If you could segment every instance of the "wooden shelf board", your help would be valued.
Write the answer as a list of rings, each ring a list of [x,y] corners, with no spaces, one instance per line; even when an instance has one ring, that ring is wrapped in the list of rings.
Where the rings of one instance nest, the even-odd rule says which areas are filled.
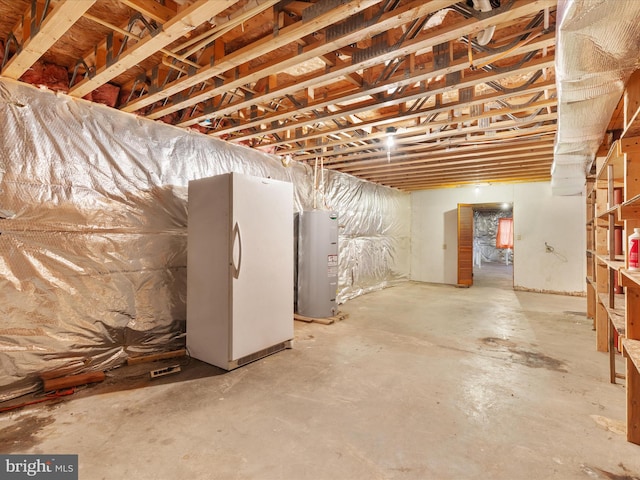
[[[608,267],[616,270],[620,270],[625,268],[625,263],[624,256],[620,255],[616,256],[615,260],[610,260],[607,256],[601,255],[597,255],[596,258],[601,263],[607,264]]]
[[[621,276],[621,285],[625,287],[636,288],[640,288],[640,270],[629,270],[624,268],[620,270]]]
[[[624,336],[626,329],[626,324],[624,312],[621,316],[618,312],[611,312],[609,316],[612,324],[615,329],[619,335]]]
[[[621,139],[628,139],[628,138],[640,136],[640,106],[634,114],[626,128],[624,130],[621,136]]]
[[[627,357],[631,359],[636,369],[640,372],[640,341],[627,338],[626,337],[623,341],[624,350]]]
[[[598,218],[599,218],[608,222],[608,216],[611,214],[615,215],[614,216],[614,223],[617,225],[622,225],[622,220],[619,216],[619,209],[620,205],[616,205],[598,214]],[[640,207],[639,210],[640,212]]]
[[[635,154],[640,153],[640,131],[634,136],[628,137],[621,140],[621,150],[625,153],[631,154]]]
[[[622,203],[618,208],[618,217],[622,220],[635,219],[640,216],[640,195],[636,195],[636,196]]]
[[[624,294],[614,294],[614,302],[615,308],[609,307],[609,297],[608,293],[598,293],[598,299],[606,309],[607,313],[610,318],[616,318],[614,323],[618,322],[619,323],[625,324],[625,298]]]
[[[619,148],[619,141],[615,141],[611,146],[605,160],[600,169],[596,174],[596,184],[598,180],[606,180],[608,175],[608,166],[613,164],[614,170],[614,181],[619,180],[623,182],[624,178],[624,157]]]

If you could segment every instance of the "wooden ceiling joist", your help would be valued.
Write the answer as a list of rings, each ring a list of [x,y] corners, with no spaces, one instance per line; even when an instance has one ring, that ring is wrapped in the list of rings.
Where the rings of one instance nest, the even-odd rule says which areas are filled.
[[[298,135],[291,140],[298,142],[307,142],[321,138],[331,133],[342,132],[351,132],[365,128],[384,127],[389,125],[412,120],[419,120],[424,117],[431,115],[435,115],[453,110],[476,105],[485,105],[511,98],[515,95],[511,93],[489,94],[476,97],[470,102],[459,101],[428,107],[422,109],[406,110],[400,110],[391,112],[387,114],[381,114],[370,120],[361,120],[357,123],[351,122],[348,126],[338,129],[333,129],[327,128]],[[555,90],[554,82],[546,82],[542,84],[534,84],[519,92],[517,96],[530,95],[534,95],[539,92],[551,88]],[[289,142],[283,141],[271,141],[268,145],[275,146],[284,146]],[[549,105],[555,105],[554,101]],[[355,117],[355,115],[349,115],[349,117]],[[400,103],[398,107],[404,104]]]
[[[440,94],[454,90],[451,86],[441,82],[435,86],[426,89],[421,86],[414,87],[403,95],[386,98],[381,102],[377,96],[386,93],[388,89],[388,84],[370,86],[366,85],[361,88],[352,88],[346,92],[340,92],[329,98],[324,98],[309,102],[306,106],[296,110],[302,112],[324,108],[339,102],[347,105],[332,115],[326,115],[322,117],[322,121],[329,121],[340,116],[353,115],[370,110],[380,103],[391,105],[415,101],[428,96]],[[461,71],[468,66],[462,61],[459,65],[431,71],[418,71],[411,75],[400,74],[392,80],[395,85],[411,86],[434,79],[446,74],[452,70]],[[276,121],[287,120],[291,115],[291,111],[284,111],[258,119],[241,126],[222,128],[215,132],[217,136],[235,132],[260,124],[271,124]],[[498,80],[504,76],[500,73],[478,71],[468,75],[456,85],[456,89],[466,88]],[[553,67],[554,63],[553,58],[537,58],[522,66],[514,75],[524,75],[544,68]],[[317,76],[313,76],[277,92],[281,93],[284,91],[293,93],[301,86],[305,86],[307,82],[312,83]],[[271,131],[277,132],[289,128],[298,128],[314,122],[308,121],[299,121],[294,125],[288,124],[277,127],[271,127]],[[245,108],[247,102],[237,102],[232,106],[228,106],[217,111],[222,116],[240,107]],[[366,97],[369,98],[354,105],[349,103]],[[268,98],[276,96],[276,92],[262,96]],[[251,99],[256,102],[263,101],[263,98]],[[191,121],[180,124],[187,127]]]
[[[380,2],[382,0],[363,0],[358,2],[347,2],[307,22],[300,21],[293,25],[280,29],[277,36],[267,37],[227,55],[220,59],[215,59],[214,65],[201,68],[194,74],[171,82],[158,92],[148,93],[129,103],[120,109],[128,112],[132,112],[198,84],[212,77],[223,73],[251,60],[259,57],[313,33],[319,29],[325,28],[333,23],[336,17],[343,18],[353,15]]]
[[[496,163],[511,162],[522,162],[541,159],[553,160],[553,148],[525,153],[519,153],[517,157],[508,154],[502,155],[481,156],[463,159],[454,157],[439,159],[434,159],[408,164],[401,159],[391,158],[385,164],[381,163],[374,168],[364,169],[356,169],[352,170],[344,168],[341,171],[366,178],[371,176],[384,175],[391,173],[400,175],[441,168],[457,168],[464,169],[478,164],[487,165],[492,165]]]
[[[224,10],[227,6],[222,2],[214,2],[207,0],[200,0],[190,6],[178,17],[168,20],[159,32],[153,35],[148,34],[122,53],[116,61],[110,65],[105,62],[103,65],[96,65],[96,71],[72,87],[69,92],[71,96],[82,97],[144,60],[159,50],[165,47],[212,17]]]
[[[358,177],[377,182],[406,178],[410,178],[432,176],[443,176],[447,174],[456,174],[462,176],[470,174],[474,174],[483,171],[505,171],[509,170],[514,171],[518,170],[521,171],[528,169],[541,167],[548,168],[553,158],[553,154],[525,159],[505,160],[490,162],[471,162],[463,165],[459,164],[439,164],[428,167],[424,167],[419,171],[411,172],[392,170],[386,173],[366,173]]]
[[[351,32],[330,40],[324,39],[302,48],[294,55],[289,55],[253,69],[248,69],[247,73],[243,76],[242,81],[256,81],[269,75],[291,68],[304,62],[316,58],[320,58],[327,64],[326,56],[361,39],[376,35],[388,30],[405,24],[411,19],[425,16],[454,4],[456,0],[442,0],[426,3],[422,0],[417,0],[408,5],[393,11],[383,14],[379,21],[370,25],[366,24]],[[209,88],[191,96],[187,99],[167,105],[154,111],[146,116],[153,119],[202,102],[236,86],[239,80],[229,79],[223,85]],[[207,119],[208,115],[193,116],[182,122],[182,126],[190,126]],[[323,81],[319,79],[308,87],[316,86]],[[349,71],[345,76],[357,75],[356,71]],[[337,62],[334,57],[330,66],[335,66]]]
[[[555,143],[552,134],[534,139],[519,138],[501,139],[497,141],[487,141],[479,143],[468,141],[452,141],[435,149],[433,144],[420,143],[403,145],[401,151],[393,150],[392,157],[397,153],[408,160],[415,158],[438,158],[443,156],[452,155],[463,157],[477,155],[481,156],[493,154],[510,153],[516,155],[520,152],[540,148],[547,148]],[[383,156],[378,150],[370,153],[362,153],[355,155],[331,157],[325,160],[325,165],[331,165],[339,169],[357,164],[365,168],[369,165],[375,165]],[[383,160],[387,161],[386,151]]]
[[[518,108],[503,108],[486,111],[478,115],[468,114],[463,114],[452,120],[448,119],[444,120],[435,120],[412,127],[403,127],[403,129],[397,132],[397,139],[409,137],[413,138],[413,134],[420,134],[427,129],[437,129],[445,127],[454,128],[460,124],[477,124],[481,127],[480,122],[484,119],[489,120],[494,117],[506,116],[508,114],[520,114],[532,112],[534,113],[549,106],[555,106],[557,102],[554,98],[537,102]],[[385,139],[387,134],[384,130],[367,135],[367,141],[378,139]],[[427,109],[421,114],[430,113],[441,113],[452,107],[446,107]],[[330,134],[345,131],[340,129],[336,129],[331,132],[325,132],[324,136]],[[334,146],[336,143],[323,143],[323,146]],[[268,143],[272,145],[275,143],[282,145],[284,141]],[[304,140],[296,137],[295,141],[300,142]],[[311,144],[307,143],[308,148],[313,148]],[[404,118],[400,116],[397,120]],[[314,138],[319,138],[316,134]]]
[[[452,146],[448,148],[436,150],[429,149],[416,145],[405,147],[400,152],[393,151],[390,157],[396,166],[407,165],[434,160],[462,159],[469,158],[487,159],[493,156],[508,155],[515,156],[541,150],[553,149],[554,143],[554,138],[539,139],[534,142],[512,141],[507,143],[495,144],[488,143],[484,145]],[[338,169],[349,173],[377,168],[379,165],[388,164],[388,158],[386,154],[375,153],[370,155],[358,155],[353,158],[324,161],[325,166]]]
[[[397,137],[395,140],[396,148],[404,143],[426,142],[434,142],[451,137],[463,137],[468,141],[475,137],[478,140],[489,140],[494,138],[498,138],[500,134],[509,133],[517,135],[519,133],[516,129],[528,130],[530,134],[536,133],[544,131],[544,127],[554,127],[554,125],[544,125],[543,122],[557,121],[557,113],[539,115],[533,120],[525,123],[520,121],[508,120],[497,122],[492,122],[489,127],[479,126],[466,126],[452,130],[428,131],[418,135],[414,135],[407,139]],[[360,147],[340,148],[337,152],[333,149],[329,150],[329,147],[340,146],[336,144],[321,145],[322,151],[298,156],[303,159],[312,158],[319,156],[329,156],[338,153],[342,155],[352,154],[370,148],[387,149],[383,141],[376,144],[369,143],[365,146]]]
[[[31,31],[30,25],[33,19],[37,25],[37,18],[32,18],[32,11],[31,6],[26,10],[19,25],[14,30],[17,34],[19,30],[22,34],[15,35],[16,38],[25,36],[22,40],[21,47],[5,64],[1,74],[7,78],[18,79],[48,51],[86,11],[92,7],[96,0],[61,0],[51,6],[48,12],[36,12],[37,16],[44,14],[44,18],[36,31]]]
[[[304,88],[309,88],[328,79],[348,74],[393,60],[398,57],[408,55],[422,49],[430,48],[441,43],[453,40],[466,33],[474,23],[467,20],[459,21],[460,26],[454,29],[449,29],[446,35],[440,32],[426,34],[413,41],[409,41],[403,46],[370,59],[360,61],[340,62],[334,67],[319,75],[316,71],[290,85],[285,85],[258,98],[251,99],[256,102],[264,102],[272,98],[294,92]],[[402,72],[387,81],[370,87],[356,95],[344,96],[340,94],[340,102],[348,101],[361,96],[373,96],[387,91],[391,85],[395,87],[407,86],[468,69],[469,67],[468,59],[462,58],[443,68],[425,68],[413,73],[408,79]],[[499,57],[514,56],[552,46],[555,42],[554,34],[547,34],[533,42],[521,46],[505,56],[504,53],[488,55],[484,54],[477,57],[486,62],[490,62]],[[238,102],[211,113],[192,117],[180,123],[180,126],[189,126],[206,119],[223,116],[234,110],[248,107],[249,105]],[[538,68],[545,68],[554,64],[553,58],[541,59],[544,64]],[[266,122],[288,117],[282,113],[279,117],[262,119]],[[325,104],[332,104],[336,102],[335,98],[323,100]],[[496,79],[502,78],[504,73],[494,73]],[[526,5],[519,8],[529,11]],[[230,133],[234,129],[229,129],[226,133]]]
[[[161,24],[168,22],[172,18],[174,18],[177,12],[161,3],[154,0],[121,0],[122,3],[141,13],[147,17]]]
[[[422,178],[414,176],[405,180],[397,181],[386,183],[388,185],[393,185],[405,189],[410,189],[411,187],[422,188],[429,184],[443,186],[451,185],[487,183],[503,182],[508,180],[515,181],[541,181],[550,179],[550,173],[548,167],[543,167],[529,171],[520,171],[515,173],[511,172],[506,172],[504,176],[497,172],[493,172],[470,174],[462,177],[458,174],[443,176],[438,176],[431,178]]]

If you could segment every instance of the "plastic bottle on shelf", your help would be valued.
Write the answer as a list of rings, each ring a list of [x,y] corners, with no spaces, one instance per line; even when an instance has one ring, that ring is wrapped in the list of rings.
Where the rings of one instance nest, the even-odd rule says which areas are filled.
[[[640,268],[639,259],[640,237],[640,228],[634,228],[634,233],[628,237],[628,270],[636,270]]]

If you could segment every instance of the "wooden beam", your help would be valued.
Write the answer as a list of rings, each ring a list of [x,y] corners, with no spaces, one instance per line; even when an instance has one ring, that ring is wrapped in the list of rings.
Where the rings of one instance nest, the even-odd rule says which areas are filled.
[[[449,91],[453,88],[442,83],[425,91],[424,88],[411,86],[429,81],[455,71],[462,71],[468,68],[468,60],[462,58],[450,66],[435,70],[424,68],[408,76],[402,72],[397,74],[382,85],[366,85],[360,89],[351,87],[346,93],[340,92],[312,103],[303,109],[297,109],[296,114],[340,103],[347,103],[368,96],[372,99],[359,103],[356,109],[352,104],[344,109],[342,115],[351,114],[369,110],[381,102],[375,96],[386,92],[390,83],[399,86],[411,87],[405,94],[384,100],[385,106],[418,100],[427,96]],[[333,69],[322,75],[315,73],[309,74],[293,83],[282,87],[278,90],[266,93],[248,102],[238,102],[217,110],[214,114],[200,115],[195,118],[221,117],[247,105],[252,102],[261,103],[269,99],[293,93],[300,89],[305,88],[346,73],[360,69],[365,61]],[[248,124],[224,128],[212,132],[213,135],[227,134],[282,120],[291,120],[291,111],[284,111],[277,114],[264,117]],[[504,77],[504,73],[478,71],[469,75],[455,87],[459,89],[493,81],[498,81]],[[513,75],[529,73],[543,68],[554,66],[554,58],[548,57],[535,59],[510,74]],[[555,42],[552,34],[540,39],[540,43],[534,42],[524,46],[522,51],[516,51],[512,54],[524,53],[529,48],[534,50],[548,42]],[[296,126],[310,125],[318,120],[300,121]],[[284,126],[268,128],[270,132],[276,132],[290,127]],[[193,122],[193,117],[179,124],[179,126],[190,126]],[[322,120],[331,121],[332,116],[324,116]]]
[[[529,159],[524,161],[518,159],[508,162],[491,163],[483,161],[462,165],[439,165],[438,167],[424,166],[421,169],[410,172],[395,172],[393,169],[393,162],[390,163],[390,171],[381,173],[358,175],[358,177],[372,181],[391,181],[407,179],[438,177],[442,177],[446,175],[453,175],[466,176],[479,173],[494,172],[506,172],[508,171],[519,172],[542,168],[550,170],[553,158],[553,154],[544,158]]]
[[[84,79],[70,88],[69,94],[75,97],[82,97],[124,72],[128,70],[193,29],[229,6],[225,3],[206,0],[199,0],[165,23],[161,31],[153,36],[148,34],[129,48],[128,47],[113,64],[97,66],[97,71],[93,77]]]
[[[426,3],[422,0],[414,0],[412,3],[385,14],[374,24],[363,27],[329,42],[315,42],[299,52],[285,56],[250,70],[248,74],[242,81],[249,82],[258,81],[265,76],[274,74],[295,66],[305,61],[318,58],[335,66],[339,62],[337,57],[327,58],[327,55],[363,38],[375,35],[417,18],[430,14],[455,2],[451,0]],[[185,100],[174,102],[153,111],[146,117],[154,119],[165,114],[170,113],[206,100],[220,94],[229,89],[237,88],[237,81],[228,80],[222,86],[206,88]],[[205,119],[204,117],[190,117],[183,126],[189,126]],[[304,88],[316,88],[320,82],[314,82]],[[335,75],[330,75],[327,79],[333,79]],[[354,67],[353,72],[358,69]]]
[[[385,115],[377,115],[376,118],[342,128],[328,128],[297,137],[295,141],[308,141],[324,137],[329,134],[334,133],[359,130],[364,128],[383,127],[390,124],[396,124],[410,120],[431,115],[444,113],[453,108],[469,107],[470,106],[512,97],[512,93],[504,94],[485,95],[471,102],[455,102],[446,104],[443,106],[434,106],[408,112],[391,112]],[[518,93],[518,95],[524,95],[544,89],[546,87],[534,84],[531,88]],[[555,105],[557,100],[545,100],[544,106]],[[267,144],[273,146],[287,143],[281,141],[272,141]],[[468,121],[476,120],[482,116],[468,117]],[[492,110],[497,114],[504,113],[504,110]],[[295,128],[291,122],[286,125],[289,128]],[[514,112],[519,110],[509,110],[508,112]],[[490,112],[486,112],[482,115],[486,115]]]
[[[424,50],[444,42],[454,40],[461,36],[476,32],[502,21],[511,19],[537,12],[545,7],[554,5],[554,0],[545,0],[529,2],[517,0],[510,10],[496,15],[487,20],[478,20],[474,19],[462,20],[447,28],[434,33],[429,32],[414,39],[406,41],[403,45],[370,59],[359,62],[352,62],[339,70],[331,69],[321,76],[316,72],[296,81],[288,88],[304,88],[311,87],[325,80],[330,80],[338,75],[343,75],[363,69],[400,57],[409,55],[419,50]],[[244,107],[237,104],[232,104],[224,109],[211,114],[200,115],[190,118],[179,124],[181,126],[190,126],[203,120],[222,116],[235,109]],[[456,63],[458,69],[450,67],[448,73],[465,70],[468,66],[468,59],[464,58]],[[549,46],[555,45],[555,32],[544,36]],[[529,46],[525,45],[516,50],[521,53],[535,49]],[[493,55],[480,57],[489,61],[499,56]],[[424,7],[430,7],[436,2],[427,2]],[[535,43],[543,47],[542,40],[538,39]],[[415,15],[408,18],[407,22],[416,19]],[[199,93],[198,100],[204,100]],[[334,49],[338,49],[338,45],[333,44]],[[553,67],[553,57],[550,64]],[[514,51],[509,55],[516,55]]]
[[[156,101],[170,96],[242,64],[257,58],[326,27],[334,23],[337,18],[345,18],[381,2],[383,0],[362,0],[357,2],[347,2],[307,22],[300,22],[280,30],[277,36],[267,36],[251,44],[237,50],[220,59],[216,59],[214,65],[200,68],[194,75],[181,78],[170,83],[160,92],[148,93],[120,108],[128,112],[132,112],[156,102]],[[216,4],[221,4],[224,2],[209,2]]]
[[[396,145],[401,145],[406,143],[429,142],[468,135],[472,135],[477,132],[483,135],[481,137],[477,137],[473,140],[464,138],[466,142],[479,141],[490,141],[495,137],[485,135],[487,130],[495,131],[515,128],[538,123],[543,122],[557,121],[557,113],[543,114],[537,116],[533,119],[525,122],[510,120],[504,120],[492,123],[487,127],[477,125],[446,130],[429,132],[422,128],[423,133],[415,132],[412,136],[402,137],[399,136],[395,138]],[[368,143],[364,146],[352,147],[343,147],[344,142],[336,142],[323,142],[323,147],[327,148],[327,155],[336,155],[329,147],[341,146],[341,154],[345,155],[373,148],[381,148],[383,145]],[[296,159],[312,159],[318,156],[325,156],[325,154],[318,154],[316,152],[306,155],[299,155]],[[382,132],[370,134],[371,139],[377,138],[380,139],[384,138],[386,134]]]
[[[65,34],[84,13],[92,7],[96,0],[63,0],[54,5],[43,20],[37,33],[30,32],[29,38],[24,38],[21,49],[9,59],[1,73],[2,76],[14,79],[18,79],[33,65]],[[29,7],[23,18],[30,19],[31,15],[31,8]],[[22,28],[23,33],[27,33],[30,29]]]
[[[527,152],[547,151],[554,148],[554,138],[535,141],[533,146],[531,142],[519,141],[496,145],[489,142],[484,145],[450,146],[449,150],[445,147],[435,150],[424,145],[410,145],[403,147],[400,158],[400,164],[409,166],[415,163],[441,160],[490,157],[494,155],[517,155]],[[340,169],[342,171],[374,169],[388,161],[386,154],[374,154],[360,155],[347,159],[325,160],[324,165],[328,167]]]
[[[289,2],[284,2],[283,9],[288,12],[290,12],[298,16],[298,17],[302,17],[303,11],[307,8],[313,4],[303,1],[298,1],[294,0]]]
[[[346,80],[350,82],[357,87],[361,87],[363,84],[363,79],[360,75],[355,72],[351,72],[344,76]]]
[[[172,18],[176,16],[177,12],[169,8],[154,0],[120,0],[120,3],[124,4],[150,18],[162,24],[168,21]]]
[[[391,187],[408,192],[428,189],[441,188],[453,188],[463,186],[472,186],[479,182],[472,180],[460,180],[462,181],[444,182],[426,182],[413,185]],[[550,176],[546,175],[538,176],[535,175],[521,178],[488,178],[481,181],[484,182],[493,184],[497,183],[502,184],[510,184],[538,182],[547,182],[550,180]]]
[[[429,188],[440,188],[457,187],[466,185],[471,186],[481,183],[488,183],[492,184],[499,183],[513,183],[545,181],[550,181],[550,175],[543,172],[532,172],[519,175],[515,175],[509,174],[505,175],[497,174],[493,176],[466,177],[464,178],[457,177],[451,178],[417,180],[410,182],[374,182],[382,185],[403,190],[415,190]]]
[[[417,176],[404,180],[389,181],[379,182],[381,183],[394,186],[400,188],[412,185],[423,185],[430,183],[437,185],[468,182],[469,183],[490,182],[500,178],[504,180],[510,179],[515,180],[521,180],[528,176],[532,176],[539,179],[544,178],[551,179],[550,167],[541,167],[543,168],[532,169],[530,172],[513,170],[505,173],[496,172],[478,173],[474,173],[467,175],[462,175],[457,173],[453,175],[445,175],[433,178],[421,178]]]
[[[459,138],[446,139],[446,145],[452,147],[459,145],[464,145],[475,144],[480,145],[485,142],[489,143],[509,139],[520,139],[525,142],[529,138],[539,138],[547,135],[551,136],[555,134],[557,128],[556,124],[548,124],[529,129],[525,131],[519,130],[509,130],[501,132],[497,132],[490,137],[482,135],[468,135],[468,138],[464,135]],[[313,160],[317,157],[332,157],[337,153],[325,148],[323,151],[318,150],[296,156],[296,160]],[[340,154],[349,155],[354,153],[341,148]],[[422,148],[426,148],[430,143],[425,142],[421,144]],[[374,147],[370,145],[360,150],[374,149]],[[325,165],[331,165],[327,161]],[[381,145],[377,148],[381,149]]]
[[[471,167],[479,163],[485,165],[523,162],[553,159],[553,147],[546,150],[514,154],[492,155],[485,155],[461,159],[455,157],[451,157],[444,159],[430,160],[410,163],[402,161],[403,156],[395,157],[391,155],[390,160],[381,161],[373,168],[360,169],[356,161],[354,168],[335,167],[330,164],[324,166],[357,176],[363,176],[383,174],[388,173],[390,169],[395,174],[409,174],[427,168],[435,170],[442,168],[450,168],[457,167],[464,168]]]
[[[521,179],[526,176],[545,177],[550,178],[550,164],[537,168],[517,170],[518,169],[510,169],[499,171],[476,172],[456,173],[450,175],[432,176],[426,176],[416,175],[411,178],[395,179],[374,178],[365,180],[375,183],[401,188],[417,184],[423,185],[427,182],[437,184],[445,184],[461,182],[472,182],[476,183],[485,182],[489,179],[494,180],[499,178],[503,180],[514,179]]]

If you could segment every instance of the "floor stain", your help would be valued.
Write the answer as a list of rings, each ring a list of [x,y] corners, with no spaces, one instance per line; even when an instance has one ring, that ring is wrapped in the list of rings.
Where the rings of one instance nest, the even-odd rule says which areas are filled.
[[[512,354],[511,360],[517,363],[533,368],[544,368],[555,371],[566,373],[565,363],[562,361],[538,352],[534,352],[517,348],[517,344],[509,340],[496,337],[485,337],[480,339],[481,343],[492,348],[504,348]]]
[[[532,352],[524,350],[513,349],[509,349],[514,356],[513,361],[532,368],[547,368],[545,369],[561,372],[567,372],[564,362],[549,356],[536,352]]]
[[[586,465],[582,465],[582,471],[590,477],[594,479],[605,480],[640,480],[640,476],[634,474],[630,474],[627,468],[624,467],[621,463],[620,466],[625,472],[621,474],[618,474],[604,470],[595,467],[591,467]]]
[[[586,317],[586,311],[563,311],[564,314],[577,316]]]
[[[515,347],[516,345],[514,342],[504,339],[496,337],[485,337],[480,339],[482,343],[488,346],[493,347]]]
[[[23,452],[31,448],[39,443],[37,436],[40,431],[46,426],[54,423],[55,419],[51,416],[25,415],[16,420],[13,424],[0,430],[0,451],[7,453]]]
[[[590,415],[591,419],[606,430],[607,430],[620,435],[626,435],[626,426],[625,422],[609,418],[599,415]]]

